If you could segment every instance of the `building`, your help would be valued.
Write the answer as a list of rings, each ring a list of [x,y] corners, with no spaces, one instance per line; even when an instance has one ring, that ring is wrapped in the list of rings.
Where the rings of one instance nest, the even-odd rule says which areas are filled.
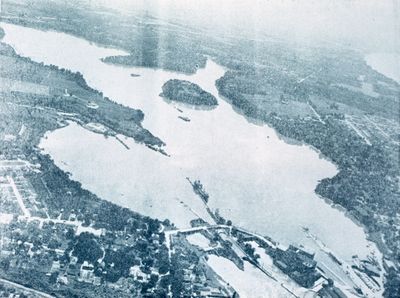
[[[86,261],[84,261],[80,268],[79,279],[77,280],[88,283],[93,283],[94,277],[94,266],[90,264]]]
[[[130,267],[130,274],[135,280],[144,281],[144,282],[148,280],[148,275],[141,271],[140,267],[137,265]]]
[[[59,272],[61,267],[61,265],[59,261],[57,260],[58,261],[53,261],[53,263],[52,264],[49,272],[48,275],[51,275],[51,273]]]

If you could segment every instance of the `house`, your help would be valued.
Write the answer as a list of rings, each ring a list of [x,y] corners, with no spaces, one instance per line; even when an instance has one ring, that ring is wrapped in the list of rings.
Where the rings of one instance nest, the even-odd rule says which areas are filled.
[[[88,283],[93,283],[94,275],[94,266],[86,261],[83,261],[85,262],[81,265],[80,270],[79,279],[77,280]]]
[[[101,277],[95,276],[93,278],[93,285],[99,286],[100,284],[101,286]]]
[[[148,280],[148,275],[146,273],[142,272],[139,266],[137,265],[130,267],[129,275],[130,274],[136,280],[144,281],[144,282]]]
[[[48,275],[52,275],[50,274],[56,272],[60,271],[61,265],[59,261],[57,260],[58,261],[53,261],[53,263],[52,264],[49,272]]]
[[[57,278],[57,283],[67,285],[69,284],[68,277],[65,275],[59,275]]]
[[[78,261],[78,258],[76,256],[72,256],[70,262],[71,265],[76,265]]]
[[[66,272],[69,277],[74,278],[78,275],[80,270],[79,269],[76,264],[69,263],[68,267]]]

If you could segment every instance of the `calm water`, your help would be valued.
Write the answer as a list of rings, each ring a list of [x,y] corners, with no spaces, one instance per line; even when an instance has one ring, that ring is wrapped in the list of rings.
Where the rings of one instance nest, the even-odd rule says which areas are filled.
[[[190,220],[199,216],[209,219],[199,199],[193,193],[191,187],[185,178],[200,179],[210,194],[210,205],[237,225],[270,236],[283,243],[301,243],[308,246],[314,246],[302,231],[301,226],[306,226],[334,251],[343,258],[350,259],[353,254],[363,255],[373,248],[366,240],[363,230],[346,217],[343,213],[333,208],[315,195],[314,190],[319,180],[337,174],[336,166],[319,157],[318,153],[306,146],[290,145],[279,139],[274,130],[264,125],[256,125],[234,111],[230,105],[218,97],[214,81],[224,74],[224,68],[209,60],[206,67],[191,76],[153,69],[118,67],[102,63],[98,58],[124,53],[117,50],[102,48],[83,40],[61,33],[47,32],[1,23],[6,33],[5,42],[13,45],[17,52],[39,62],[50,63],[82,73],[90,86],[99,90],[118,103],[141,109],[145,114],[143,126],[167,143],[166,150],[172,157],[165,157],[130,139],[125,140],[131,149],[127,149],[114,139],[90,132],[73,123],[66,127],[47,134],[40,145],[54,160],[59,167],[72,173],[72,178],[81,182],[83,186],[103,198],[130,208],[143,214],[163,219],[167,218],[180,227],[188,226]],[[159,95],[162,84],[171,78],[186,79],[196,83],[217,97],[220,106],[213,110],[196,110],[180,105],[181,113],[176,109],[177,105],[165,102]],[[190,123],[178,119],[179,115],[191,118]],[[130,77],[131,73],[139,74],[139,77]]]
[[[400,54],[392,53],[371,53],[366,56],[365,59],[368,65],[370,65],[372,68],[388,77],[400,83]]]

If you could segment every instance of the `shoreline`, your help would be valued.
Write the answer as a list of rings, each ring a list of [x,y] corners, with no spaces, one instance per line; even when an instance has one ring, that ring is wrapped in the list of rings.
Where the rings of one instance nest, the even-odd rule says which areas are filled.
[[[288,144],[293,145],[305,145],[310,147],[316,151],[321,158],[321,155],[324,159],[330,161],[325,156],[321,154],[321,152],[311,145],[307,144],[304,142],[293,139],[288,138],[283,136],[277,132],[274,128],[264,121],[256,118],[250,118],[249,116],[244,115],[249,122],[253,124],[258,124],[251,121],[251,120],[255,120],[255,122],[261,121],[259,122],[261,123],[257,125],[266,125],[270,128],[273,129],[277,136]],[[236,109],[240,110],[240,109],[235,107],[231,102],[228,102],[232,108]],[[80,39],[84,39],[85,38],[79,37]],[[224,99],[221,95],[219,96],[223,99]],[[338,166],[333,163],[336,167],[337,169],[337,167]],[[335,207],[333,206],[331,205],[331,207]],[[26,27],[29,28],[31,27]],[[54,31],[57,32],[59,31]],[[236,110],[234,111],[237,112]]]
[[[31,29],[42,30],[40,31],[49,32],[59,33],[61,34],[70,35],[80,39],[82,39],[91,44],[94,44],[111,50],[120,51],[121,53],[125,52],[127,55],[131,54],[124,49],[118,48],[117,46],[113,46],[99,41],[94,41],[90,40],[78,35],[74,32],[69,32],[67,33],[63,31],[58,29],[46,28],[40,26],[40,23],[32,22],[28,24],[36,25],[33,27],[34,26],[29,26],[25,23],[21,23],[12,21],[13,19],[8,18],[4,16],[0,16],[0,27],[2,22]]]
[[[218,96],[227,103],[228,103],[233,110],[241,116],[242,116],[251,124],[259,126],[266,126],[274,131],[274,132],[278,138],[286,143],[286,144],[294,146],[305,146],[311,149],[316,153],[317,153],[319,158],[329,162],[335,166],[337,172],[331,177],[325,177],[322,179],[326,179],[332,178],[338,174],[340,170],[337,164],[336,164],[330,159],[321,153],[318,149],[311,145],[301,141],[287,137],[281,134],[271,125],[265,121],[251,116],[246,115],[241,109],[237,107],[227,98],[219,93],[218,92]],[[344,216],[348,218],[359,227],[362,228],[367,240],[369,241],[369,235],[367,232],[366,227],[359,222],[356,218],[349,213],[349,211],[342,206],[333,202],[333,201],[328,198],[320,196],[314,189],[314,194],[316,195],[332,208],[337,210],[341,212]],[[139,66],[138,68],[158,70],[163,70],[162,68],[142,67]],[[130,68],[129,66],[121,65],[119,64],[109,63],[118,67],[123,67]],[[166,72],[173,73],[179,73],[174,71],[169,70],[165,70]],[[213,60],[212,57],[207,57],[207,59]],[[187,105],[186,103],[180,103],[178,104]],[[317,181],[316,188],[320,182]],[[87,39],[80,37],[76,38],[83,39]],[[101,92],[99,90],[95,89],[97,92]],[[159,218],[159,220],[164,220],[163,218]],[[290,239],[288,242],[291,243]],[[162,96],[161,98],[165,100]]]
[[[331,177],[326,177],[322,179],[330,179],[334,177],[339,174],[341,170],[340,170],[339,166],[328,157],[323,154],[314,146],[306,143],[306,142],[297,140],[283,135],[278,132],[274,127],[267,122],[261,119],[254,117],[246,115],[244,111],[234,105],[231,100],[227,98],[218,92],[218,96],[225,101],[231,106],[234,111],[246,119],[249,123],[260,126],[267,126],[272,129],[279,139],[283,141],[287,144],[295,146],[305,146],[309,148],[318,154],[319,158],[323,159],[335,166],[337,172]],[[365,235],[365,239],[369,242],[373,243],[378,251],[381,255],[382,259],[386,257],[386,251],[381,248],[381,242],[375,241],[368,229],[368,227],[361,222],[348,210],[343,206],[334,202],[330,198],[324,197],[319,194],[315,191],[322,180],[318,180],[314,190],[314,194],[332,208],[339,211],[347,218],[351,220],[354,224],[362,229]]]
[[[218,96],[230,105],[233,110],[241,116],[245,118],[248,123],[262,127],[262,126],[266,126],[274,131],[274,132],[278,138],[283,141],[287,144],[293,146],[304,146],[309,148],[318,154],[319,158],[329,162],[334,165],[337,171],[335,175],[331,177],[326,177],[322,179],[328,178],[332,178],[338,174],[340,170],[338,165],[328,157],[321,153],[321,151],[314,146],[303,141],[301,141],[285,136],[280,133],[270,124],[264,120],[254,117],[247,115],[238,107],[233,104],[231,100],[222,95],[223,94],[218,93]]]
[[[387,64],[380,61],[382,63],[375,63],[377,62],[375,61],[371,61],[371,57],[378,55],[383,56],[381,55],[386,55],[386,57],[395,56],[399,59],[398,60],[394,59],[390,59],[393,61],[385,61],[388,64],[392,62],[397,61],[397,65],[400,67],[400,53],[394,52],[371,52],[373,53],[368,53],[363,55],[363,58],[365,62],[371,69],[380,74],[391,80],[400,86],[400,71],[396,72],[398,73],[393,73],[393,72],[396,68],[389,71],[387,70],[389,69],[383,69],[388,65],[384,65],[382,64]],[[379,64],[378,68],[377,66]]]

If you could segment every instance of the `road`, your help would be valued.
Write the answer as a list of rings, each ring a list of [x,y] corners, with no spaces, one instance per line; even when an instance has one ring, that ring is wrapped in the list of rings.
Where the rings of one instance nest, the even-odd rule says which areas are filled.
[[[7,179],[10,184],[12,188],[18,203],[23,213],[26,217],[31,217],[30,211],[26,208],[23,202],[22,197],[19,192],[12,177],[8,176],[7,175]]]
[[[315,109],[310,103],[309,101],[308,104],[310,108],[317,118],[319,122],[325,125],[326,123],[324,122],[319,114]]]
[[[348,119],[348,117],[344,120],[347,125],[361,138],[362,138],[367,145],[371,146],[372,144],[368,138],[362,133],[360,129],[356,127],[356,126],[352,121]]]
[[[12,287],[25,291],[40,297],[47,298],[53,298],[56,297],[43,292],[30,288],[24,286],[20,284],[1,278],[0,279],[0,283],[3,283]]]

